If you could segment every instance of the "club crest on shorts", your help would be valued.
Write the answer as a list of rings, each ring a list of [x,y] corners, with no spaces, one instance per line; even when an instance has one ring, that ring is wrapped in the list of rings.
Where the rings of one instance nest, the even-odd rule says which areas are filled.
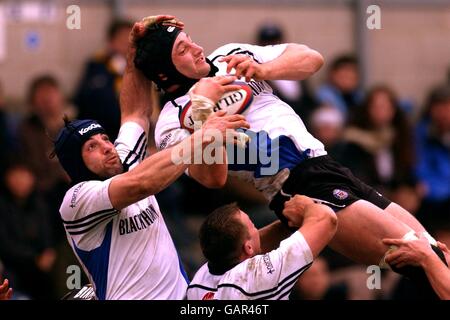
[[[333,196],[338,199],[341,200],[343,200],[347,198],[348,197],[348,193],[345,191],[338,189],[334,189],[333,192]]]

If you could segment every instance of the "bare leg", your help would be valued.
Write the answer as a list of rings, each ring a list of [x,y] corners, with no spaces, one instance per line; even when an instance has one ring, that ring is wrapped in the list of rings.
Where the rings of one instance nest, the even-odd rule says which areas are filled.
[[[337,213],[338,221],[338,226],[336,234],[330,243],[331,248],[353,260],[360,263],[378,265],[381,259],[389,248],[380,241],[384,238],[401,238],[412,229],[389,214],[385,214],[381,209],[369,202],[362,200],[361,199]]]
[[[396,219],[401,221],[407,225],[411,228],[417,233],[423,232],[426,231],[425,229],[417,219],[411,214],[403,208],[397,204],[393,202],[384,210],[384,211],[396,218]]]

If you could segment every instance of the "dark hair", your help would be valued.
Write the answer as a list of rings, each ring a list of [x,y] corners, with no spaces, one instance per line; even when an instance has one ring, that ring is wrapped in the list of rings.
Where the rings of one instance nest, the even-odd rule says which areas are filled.
[[[118,20],[113,20],[110,24],[108,28],[107,33],[108,40],[112,40],[122,29],[130,29],[134,26],[133,25],[130,20],[120,19],[116,19]]]
[[[238,263],[239,257],[241,253],[241,248],[245,239],[249,235],[245,225],[238,220],[237,215],[240,209],[235,202],[218,208],[211,213],[202,224],[199,234],[201,248],[204,255],[208,261],[210,269],[214,269],[220,272],[225,272]]]
[[[450,84],[446,84],[435,87],[431,90],[427,98],[425,106],[423,113],[423,117],[429,117],[431,108],[436,104],[445,103],[450,101]]]
[[[60,85],[57,79],[53,76],[49,74],[45,74],[32,79],[28,89],[27,99],[29,104],[32,104],[33,102],[34,97],[36,93],[40,87],[45,86],[50,86],[59,89]]]
[[[398,100],[393,90],[388,85],[376,85],[369,90],[360,108],[356,108],[353,116],[350,121],[350,125],[363,129],[373,129],[374,125],[369,114],[369,108],[377,94],[382,93],[386,93],[395,111],[395,113],[392,121],[392,127],[395,131],[395,135],[392,147],[394,156],[395,172],[401,176],[408,175],[408,171],[411,170],[414,163],[413,136],[410,124],[403,110],[399,106]]]
[[[261,26],[258,31],[257,38],[258,44],[261,45],[271,45],[280,44],[283,40],[283,33],[282,29],[278,25],[270,23],[271,24],[266,24]]]
[[[356,57],[356,56],[349,54],[345,55],[342,55],[335,58],[331,63],[329,69],[331,71],[335,71],[343,67],[348,65],[352,65],[356,67],[358,66],[358,61]]]

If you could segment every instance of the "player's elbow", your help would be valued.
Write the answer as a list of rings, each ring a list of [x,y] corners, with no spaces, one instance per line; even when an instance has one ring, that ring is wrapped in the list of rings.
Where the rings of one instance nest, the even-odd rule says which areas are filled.
[[[311,54],[311,59],[313,60],[315,71],[313,72],[317,72],[324,64],[324,59],[323,57],[318,51],[314,50],[311,49],[310,56]]]
[[[329,232],[332,236],[336,232],[338,223],[338,219],[336,215],[332,209],[324,205],[315,204],[311,204],[311,206],[315,206],[314,210],[316,221],[324,226]]]
[[[205,177],[200,181],[199,182],[204,186],[211,189],[219,189],[224,187],[226,183],[227,179],[227,177],[225,176],[207,176],[209,177]]]
[[[324,59],[322,55],[319,52],[308,47],[306,51],[306,58],[308,62],[310,73],[313,74],[317,72],[323,65],[324,63]]]

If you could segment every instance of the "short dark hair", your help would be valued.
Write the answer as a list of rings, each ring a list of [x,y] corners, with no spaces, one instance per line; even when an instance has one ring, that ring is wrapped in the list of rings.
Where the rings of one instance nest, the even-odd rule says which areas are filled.
[[[432,89],[427,98],[426,106],[425,108],[425,112],[426,116],[429,116],[430,111],[434,106],[438,104],[450,102],[450,84],[444,84],[436,87]]]
[[[210,269],[215,269],[223,272],[228,270],[238,262],[241,251],[240,249],[248,234],[246,227],[238,220],[237,215],[240,210],[236,203],[232,203],[218,208],[211,213],[202,224],[199,234],[201,248],[204,255],[208,261]]]
[[[108,40],[112,40],[122,29],[130,29],[134,26],[133,25],[129,20],[121,19],[116,19],[111,22],[108,28],[107,33]]]
[[[356,67],[358,66],[358,62],[357,57],[351,54],[347,54],[345,55],[341,55],[335,58],[331,63],[330,67],[330,71],[335,71],[343,67],[348,65],[352,65]]]
[[[57,79],[53,76],[49,74],[45,74],[37,77],[33,79],[32,80],[29,86],[28,91],[27,99],[29,104],[32,104],[36,93],[42,86],[49,86],[53,87],[57,89],[60,89],[60,85]]]

